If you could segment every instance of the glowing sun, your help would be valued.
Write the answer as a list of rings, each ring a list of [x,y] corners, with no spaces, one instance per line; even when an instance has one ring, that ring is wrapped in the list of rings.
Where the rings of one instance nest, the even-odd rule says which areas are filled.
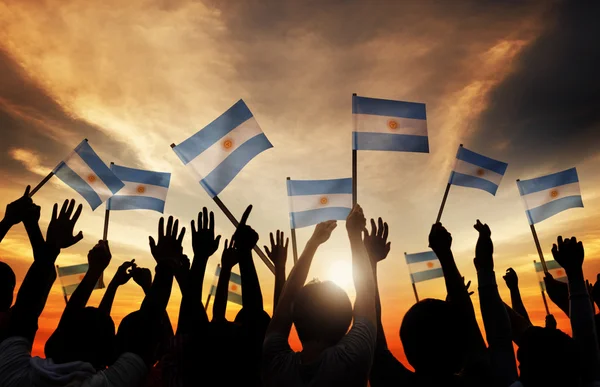
[[[335,283],[344,289],[348,289],[353,287],[352,266],[350,260],[345,261],[338,260],[331,262],[331,263],[327,272],[327,279]]]

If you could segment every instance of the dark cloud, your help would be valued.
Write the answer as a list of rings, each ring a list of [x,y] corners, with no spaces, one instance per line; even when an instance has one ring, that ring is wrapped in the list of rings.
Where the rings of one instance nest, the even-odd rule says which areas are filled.
[[[597,40],[600,35],[600,1],[565,1],[548,12],[546,19],[547,28],[517,59],[515,71],[491,92],[489,108],[481,115],[478,125],[480,129],[475,142],[482,148],[491,144],[507,144],[508,160],[533,165],[543,162],[554,162],[557,168],[567,168],[596,152],[600,143],[600,47]]]

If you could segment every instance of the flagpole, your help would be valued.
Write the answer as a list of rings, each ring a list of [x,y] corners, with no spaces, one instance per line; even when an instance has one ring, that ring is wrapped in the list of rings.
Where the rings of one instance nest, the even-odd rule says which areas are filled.
[[[547,316],[548,315],[550,314],[550,313],[547,301],[545,294],[545,291],[542,290],[541,292],[545,308]]]
[[[234,216],[216,194],[212,199],[231,222],[237,229],[239,223]],[[275,269],[273,264],[269,260],[259,247],[255,244],[254,249],[255,253],[259,256],[272,273],[275,274]],[[171,143],[171,148],[173,148],[177,145]]]
[[[291,231],[292,245],[292,250],[293,254],[294,264],[296,264],[298,257],[297,244],[295,228],[291,227],[290,226]],[[290,181],[290,177],[285,178],[288,182]]]
[[[441,204],[436,220],[436,224],[440,222],[447,198],[451,187],[451,182],[449,181],[446,188]],[[463,145],[463,144],[459,144],[459,152]],[[453,172],[454,171],[451,171],[451,177]],[[456,165],[456,161],[455,159],[455,163]]]
[[[209,311],[208,310],[208,307],[212,296],[213,295],[209,292],[205,305],[204,310],[205,308],[205,312]]]
[[[417,289],[412,277],[412,274],[410,274],[411,278],[411,281],[412,287],[416,302],[417,304],[419,301],[419,299]],[[406,261],[406,257],[407,253],[405,251],[404,253],[405,257],[405,261]]]
[[[109,223],[110,209],[110,208],[109,204],[111,199],[109,198],[106,203],[105,218],[104,222],[103,239],[105,241],[107,241]],[[114,162],[110,162],[110,168],[112,172]]]
[[[66,292],[62,283],[62,278],[61,280],[59,275],[59,278],[61,283],[61,287],[62,289],[65,302],[65,304],[68,304],[68,299],[66,293]],[[57,275],[58,275],[59,267],[59,265],[55,265],[57,271]]]
[[[357,203],[357,151],[355,148],[355,134],[354,130],[356,129],[356,125],[354,115],[353,113],[353,121],[352,142],[353,143],[352,150],[352,202],[353,208]],[[353,112],[355,111],[355,97],[358,95],[354,92],[352,101],[353,105]]]
[[[52,171],[35,187],[30,191],[29,196],[30,198],[44,185],[54,176],[54,172]]]
[[[526,211],[530,225],[530,227],[534,241],[544,272],[544,273],[548,273],[548,270],[543,253],[538,237],[535,227],[529,216]],[[517,182],[517,186],[521,195],[521,197],[523,197],[523,193],[519,184],[520,180],[521,179],[517,179],[516,182]],[[525,204],[525,209],[527,212],[527,207]]]

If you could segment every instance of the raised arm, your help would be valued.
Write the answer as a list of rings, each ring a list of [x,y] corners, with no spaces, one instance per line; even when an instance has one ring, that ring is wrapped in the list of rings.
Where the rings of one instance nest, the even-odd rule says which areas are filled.
[[[258,234],[249,226],[246,223],[252,209],[252,205],[249,205],[242,216],[240,223],[232,239],[235,241],[236,248],[239,253],[239,265],[242,284],[242,300],[244,311],[254,311],[259,312],[263,311],[263,299],[260,284],[254,263],[252,254],[252,250],[256,244],[259,238]]]
[[[512,309],[524,318],[531,324],[531,322],[526,309],[522,300],[518,283],[518,276],[513,268],[508,268],[506,273],[503,277],[509,290],[510,290],[511,298]]]
[[[289,275],[283,290],[277,307],[275,310],[267,331],[267,335],[275,333],[287,337],[290,332],[292,324],[292,304],[298,292],[305,284],[312,261],[319,246],[327,241],[333,231],[337,226],[337,222],[333,220],[320,223],[316,226],[312,236],[307,243],[301,255]]]
[[[285,238],[285,244],[284,241],[284,235],[283,231],[277,230],[275,239],[273,233],[270,233],[271,250],[266,245],[264,248],[268,257],[273,263],[275,267],[275,284],[274,291],[273,310],[275,310],[277,305],[286,280],[286,267],[289,239],[290,238]]]
[[[108,315],[110,315],[116,292],[119,286],[126,284],[132,277],[134,271],[136,267],[135,260],[131,260],[123,263],[117,270],[114,276],[110,282],[100,303],[99,308],[103,312]]]
[[[554,279],[550,272],[545,273],[544,282],[547,294],[552,302],[564,312],[566,316],[569,316],[569,288],[568,284]]]
[[[30,186],[27,186],[23,195],[23,196],[7,205],[3,218],[0,222],[0,242],[1,242],[12,226],[13,226],[25,220],[28,212],[31,211],[32,200],[29,196]]]
[[[226,308],[228,297],[229,282],[232,269],[238,262],[239,257],[238,252],[234,245],[234,240],[230,245],[226,239],[221,261],[221,266],[213,307],[213,315],[212,322],[222,322],[226,321]]]

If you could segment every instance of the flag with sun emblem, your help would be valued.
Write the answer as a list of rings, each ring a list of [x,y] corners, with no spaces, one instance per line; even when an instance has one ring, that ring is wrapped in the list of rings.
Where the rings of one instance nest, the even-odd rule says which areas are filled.
[[[555,280],[567,283],[568,281],[565,270],[554,260],[546,261],[546,265],[548,269],[548,271],[552,276]],[[545,274],[543,269],[543,265],[539,262],[534,261],[534,265],[541,289],[544,291],[546,290],[545,285],[544,278]]]
[[[61,162],[53,171],[56,176],[80,194],[90,205],[94,210],[123,187],[124,183],[113,173],[99,157],[88,143],[87,140],[83,140],[66,159]]]
[[[88,269],[89,265],[87,263],[75,265],[62,267],[57,265],[57,270],[58,276],[62,286],[64,296],[70,296],[75,290],[79,284],[83,279]],[[94,290],[98,289],[102,289],[105,287],[102,278],[95,284]]]
[[[231,272],[229,281],[228,290],[228,297],[227,301],[242,305],[242,292],[241,287],[242,283],[241,281],[241,277],[238,273]],[[210,293],[213,297],[216,296],[217,287],[218,281],[221,271],[221,266],[217,264],[217,268],[215,273],[215,277],[210,289]]]
[[[329,220],[345,220],[352,209],[352,178],[341,178],[343,179],[321,180],[287,180],[287,187],[290,204],[290,220],[292,229],[305,227]]]
[[[517,184],[521,195],[525,203],[527,217],[530,225],[538,223],[550,217],[570,208],[583,207],[582,199],[577,171],[575,167],[564,171],[528,180],[517,180]]]
[[[502,179],[506,171],[508,164],[503,162],[492,159],[469,150],[465,148],[461,145],[457,153],[455,165],[450,177],[449,184],[479,189],[483,190],[495,195]]]
[[[409,270],[411,278],[411,282],[414,284],[420,282],[442,277],[444,276],[439,260],[433,251],[428,251],[426,252],[407,254],[405,252],[405,257]]]
[[[112,210],[130,210],[143,209],[152,210],[163,213],[170,182],[171,173],[157,172],[130,168],[113,164],[111,164],[111,169],[119,179],[121,179],[125,185],[120,191],[108,200],[107,209]]]
[[[409,102],[370,98],[353,95],[353,118],[354,122],[353,143],[353,150],[368,150],[429,153],[426,114],[426,104]]]
[[[195,134],[178,145],[172,148],[183,163],[191,168],[200,178],[200,183],[211,197],[218,195],[235,177],[247,163],[260,153],[272,147],[272,145],[262,131],[256,120],[244,102],[240,100],[219,117]]]

